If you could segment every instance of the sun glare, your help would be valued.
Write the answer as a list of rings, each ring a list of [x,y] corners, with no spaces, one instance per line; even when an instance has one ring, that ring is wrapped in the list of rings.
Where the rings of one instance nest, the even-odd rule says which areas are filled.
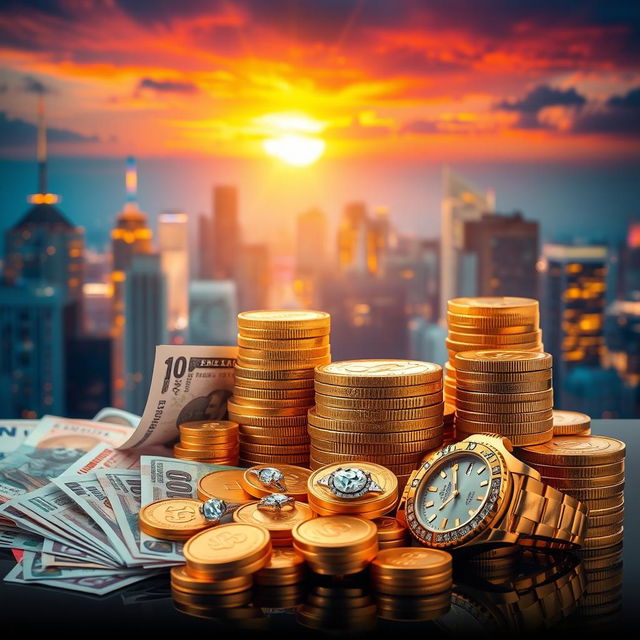
[[[324,127],[322,123],[304,114],[293,112],[289,113],[278,113],[268,114],[257,119],[257,123],[266,130],[267,136],[263,142],[263,147],[267,154],[293,166],[302,167],[312,164],[323,154],[326,145],[324,140],[319,136]]]

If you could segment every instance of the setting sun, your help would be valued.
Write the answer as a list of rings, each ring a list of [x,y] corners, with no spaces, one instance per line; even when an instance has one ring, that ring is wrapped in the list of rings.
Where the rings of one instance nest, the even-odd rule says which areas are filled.
[[[270,155],[279,159],[288,164],[301,167],[310,165],[318,159],[324,151],[325,147],[325,143],[323,139],[296,134],[285,134],[273,138],[267,139],[263,142],[264,150]]]

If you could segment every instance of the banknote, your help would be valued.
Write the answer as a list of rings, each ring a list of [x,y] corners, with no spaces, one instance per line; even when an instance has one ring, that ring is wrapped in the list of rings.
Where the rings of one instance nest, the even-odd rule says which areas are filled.
[[[96,569],[112,569],[113,566],[86,560],[76,559],[71,559],[64,556],[59,556],[41,551],[40,556],[41,564],[43,568],[73,568]]]
[[[218,420],[226,417],[228,399],[231,395],[234,382],[234,367],[238,347],[173,345],[159,345],[156,349],[152,378],[146,406],[139,424],[121,448],[141,448],[173,441],[178,437],[178,425],[183,422],[208,419]]]
[[[18,448],[0,461],[0,502],[10,499],[46,485],[50,479],[63,473],[97,444],[102,442],[115,447],[127,440],[132,428],[114,424],[46,416],[39,421],[38,425]]]
[[[197,498],[197,483],[200,477],[212,471],[231,468],[232,467],[219,466],[172,458],[148,456],[141,456],[140,462],[141,496],[141,507],[161,499],[182,497],[191,498]],[[140,532],[140,548],[142,552],[154,554],[167,560],[179,562],[183,560],[182,548],[183,543],[161,540]]]
[[[43,568],[40,554],[32,551],[25,551],[22,558],[23,568],[23,577],[25,581],[52,580],[98,576],[129,575],[137,575],[143,572],[139,569],[133,569],[113,568],[109,569],[81,568],[63,568],[55,567]]]
[[[92,419],[93,421],[106,422],[128,426],[133,428],[137,427],[141,419],[141,416],[118,408],[110,407],[105,407],[98,412]]]
[[[42,552],[44,540],[42,536],[19,530],[15,528],[0,527],[0,548],[14,548]]]
[[[14,420],[0,420],[0,460],[7,456],[6,455],[15,451],[18,447],[38,425],[39,420],[25,420],[18,419]]]
[[[148,572],[132,575],[124,573],[107,576],[91,576],[51,580],[43,579],[32,581],[25,580],[23,570],[23,562],[18,562],[5,577],[3,581],[19,584],[36,584],[75,591],[97,596],[102,596],[132,584],[145,580],[155,574]]]
[[[50,538],[45,538],[42,547],[42,556],[46,555],[56,559],[56,564],[72,566],[81,563],[86,563],[90,562],[102,568],[119,566],[112,561],[99,561],[96,559],[91,560],[84,550],[77,547],[68,546]]]

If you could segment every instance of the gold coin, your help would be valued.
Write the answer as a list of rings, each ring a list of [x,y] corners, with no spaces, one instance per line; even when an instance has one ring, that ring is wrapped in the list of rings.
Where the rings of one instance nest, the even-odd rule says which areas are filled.
[[[378,359],[368,359],[334,362],[317,368],[315,379],[319,383],[347,386],[383,386],[400,386],[432,383],[442,379],[442,368],[437,364],[412,360]]]
[[[307,339],[321,337],[329,337],[330,332],[329,328],[321,327],[310,329],[277,329],[273,330],[265,329],[254,329],[244,328],[240,330],[238,335],[244,338],[252,338],[262,340],[287,340],[285,341]]]
[[[308,428],[308,433],[311,438],[319,440],[343,443],[357,443],[365,445],[369,444],[390,443],[403,443],[423,441],[442,436],[443,430],[441,425],[432,428],[410,431],[393,431],[378,433],[335,431],[318,428],[310,424]]]
[[[280,360],[261,358],[238,357],[236,361],[239,367],[259,369],[267,371],[296,370],[312,370],[316,367],[331,362],[330,354],[325,356],[303,360]]]
[[[320,450],[335,453],[340,453],[358,455],[363,452],[370,455],[420,454],[426,450],[438,446],[442,439],[442,434],[438,434],[437,436],[429,440],[408,442],[374,443],[370,443],[366,444],[360,443],[333,441],[326,441],[315,438],[311,438],[311,446],[316,450]]]
[[[603,487],[576,488],[564,489],[563,492],[575,498],[580,501],[586,502],[589,507],[590,500],[603,500],[609,498],[613,499],[622,495],[624,490],[624,481],[617,484]]]
[[[240,454],[236,454],[227,458],[214,458],[195,456],[188,457],[183,455],[180,459],[199,462],[217,466],[216,467],[238,467],[238,455]]]
[[[293,339],[265,339],[250,337],[238,333],[238,346],[252,349],[267,350],[293,350],[322,347],[329,345],[329,334],[314,337]]]
[[[213,527],[195,535],[185,544],[183,550],[189,571],[196,575],[200,573],[221,579],[251,573],[248,569],[252,569],[259,564],[257,571],[268,564],[271,553],[271,541],[269,533],[266,529],[257,525],[244,523],[230,523]]]
[[[598,549],[607,548],[622,542],[624,535],[624,528],[621,526],[616,532],[603,536],[589,538],[585,538],[583,542],[583,549]]]
[[[552,368],[546,368],[541,370],[520,372],[491,372],[469,371],[456,371],[455,377],[455,381],[466,389],[467,385],[484,383],[489,384],[527,384],[545,381],[550,381],[552,378]]]
[[[230,448],[237,446],[238,438],[238,428],[229,435],[220,437],[214,436],[193,436],[181,434],[180,437],[180,443],[183,447],[188,448],[192,446],[196,447],[209,446],[209,447]]]
[[[541,342],[535,342],[521,343],[514,345],[504,345],[486,346],[470,343],[456,342],[446,337],[445,346],[447,347],[449,358],[455,360],[456,354],[463,352],[475,351],[479,349],[492,350],[502,349],[516,351],[526,351],[543,352],[543,346]]]
[[[355,420],[361,422],[379,422],[389,420],[405,420],[430,418],[438,416],[441,418],[443,411],[443,404],[441,403],[428,407],[424,407],[412,409],[390,409],[386,410],[366,409],[347,409],[332,407],[328,407],[321,404],[317,404],[314,410],[318,416],[326,418],[333,418],[339,420]]]
[[[347,431],[352,432],[355,430],[371,433],[380,433],[398,431],[422,430],[441,426],[442,422],[442,415],[436,415],[428,418],[410,419],[400,419],[374,420],[363,422],[353,419],[327,418],[318,414],[315,408],[308,410],[308,418],[309,424],[319,428],[336,431]]]
[[[304,415],[290,416],[242,416],[240,420],[241,432],[248,427],[269,428],[279,429],[287,427],[290,428],[298,428],[305,427],[307,423],[307,417]]]
[[[327,550],[337,550],[346,555],[370,548],[377,543],[377,528],[375,524],[364,518],[346,515],[336,515],[322,518],[314,518],[297,524],[293,529],[292,535],[295,543],[299,548],[316,553]]]
[[[252,576],[240,576],[224,580],[213,581],[211,580],[203,580],[195,578],[188,573],[185,565],[171,567],[171,587],[194,594],[220,595],[241,592],[251,588],[253,581]]]
[[[198,497],[203,500],[207,500],[211,498],[216,498],[221,499],[230,504],[243,504],[253,501],[254,497],[247,493],[242,486],[242,479],[244,471],[240,469],[215,471],[203,476],[198,482],[197,489]]]
[[[588,478],[572,478],[542,477],[544,482],[554,487],[562,490],[567,489],[593,488],[605,486],[612,486],[624,481],[625,477],[624,471],[613,475]]]
[[[528,423],[537,423],[551,421],[552,427],[552,411],[550,408],[536,411],[526,412],[500,413],[496,413],[468,411],[456,407],[456,425],[463,423],[473,423],[498,424],[505,423],[509,425],[518,425]]]
[[[260,409],[275,410],[294,408],[308,408],[314,405],[314,398],[305,397],[301,398],[279,399],[269,399],[254,397],[249,397],[237,396],[234,394],[231,400],[237,407],[248,407],[250,411],[254,408]]]
[[[218,616],[226,615],[221,612],[232,611],[250,604],[251,600],[251,589],[240,592],[223,594],[208,594],[192,593],[175,587],[170,591],[175,605],[180,605],[198,612],[216,612]],[[225,579],[219,582],[226,582]]]
[[[300,392],[302,394],[307,393],[313,395],[314,380],[312,375],[307,377],[295,379],[273,379],[267,378],[263,379],[242,377],[238,375],[236,368],[235,385],[234,389],[238,388],[267,391],[281,391],[285,392],[290,391]],[[300,370],[306,374],[308,370]],[[267,372],[270,374],[274,372]]]
[[[232,437],[238,428],[238,424],[231,421],[219,421],[203,420],[201,421],[195,421],[180,423],[179,430],[182,435],[197,437]]]
[[[393,541],[406,538],[408,534],[408,529],[399,522],[395,517],[384,516],[374,520],[378,531],[378,541],[380,542]]]
[[[593,515],[590,511],[587,519],[588,527],[593,528],[608,526],[616,524],[617,525],[622,525],[624,521],[624,510],[621,511],[604,515]]]
[[[335,397],[361,399],[369,398],[374,399],[386,399],[393,398],[414,397],[428,395],[442,390],[442,382],[439,381],[421,384],[402,386],[376,387],[349,386],[333,384],[327,384],[316,381],[314,390],[318,393]]]
[[[240,416],[244,418],[259,417],[274,417],[297,416],[305,415],[308,409],[308,405],[304,405],[299,407],[273,407],[257,406],[246,404],[240,404],[235,401],[230,399],[227,404],[230,416],[232,414]]]
[[[591,499],[588,501],[589,513],[593,515],[614,509],[622,509],[624,505],[624,496],[622,492],[615,495],[606,497],[599,499]]]
[[[533,343],[541,340],[542,334],[540,329],[525,333],[490,334],[463,332],[452,330],[450,326],[448,334],[448,339],[455,343],[461,343],[482,346],[486,348],[498,348],[510,345],[517,349],[517,345],[523,343]]]
[[[509,439],[509,440],[514,447],[522,447],[543,444],[549,441],[553,436],[553,429],[536,433],[508,433],[502,432],[501,435]],[[457,428],[456,433],[457,439],[463,439],[474,434]],[[496,428],[491,429],[487,428],[483,431],[479,433],[496,433]]]
[[[457,370],[474,371],[489,373],[508,373],[513,372],[517,373],[543,370],[552,367],[552,358],[550,354],[543,352],[537,352],[510,350],[478,350],[459,353],[455,356],[454,366]]]
[[[242,359],[253,359],[260,360],[269,359],[290,361],[309,360],[325,357],[330,354],[330,345],[301,349],[290,350],[282,349],[278,349],[276,344],[272,344],[270,348],[266,349],[255,349],[244,347],[239,347],[238,356]]]
[[[625,468],[624,459],[614,463],[600,465],[586,466],[575,466],[571,467],[543,465],[536,463],[532,465],[542,476],[560,478],[584,478],[588,479],[598,477],[614,475],[623,472]]]
[[[542,392],[547,392],[552,389],[551,374],[548,379],[535,382],[494,383],[492,382],[470,382],[464,379],[457,382],[455,390],[456,397],[462,393],[502,394],[512,394],[525,395]]]
[[[309,505],[301,502],[295,504],[294,509],[273,514],[264,512],[259,510],[257,501],[242,506],[233,512],[233,518],[235,522],[243,522],[262,526],[270,532],[272,540],[272,544],[278,546],[290,546],[291,542],[291,531],[296,524],[305,521],[314,517],[314,514]]]
[[[199,500],[187,498],[173,498],[155,501],[141,508],[139,514],[139,529],[149,535],[159,538],[178,541],[187,540],[192,536],[200,531],[215,524],[206,520],[200,509],[202,504]]]
[[[411,582],[414,578],[423,577],[439,576],[443,574],[451,576],[452,566],[452,555],[444,551],[422,547],[403,547],[380,552],[372,564],[372,577],[383,576],[395,577],[399,580],[405,580]]]
[[[307,469],[292,465],[280,465],[276,468],[284,475],[283,483],[285,490],[279,492],[299,500],[306,502],[307,498],[307,482],[311,472]],[[242,477],[242,485],[245,491],[253,496],[260,498],[274,492],[273,487],[265,487],[254,472],[270,465],[258,465],[244,471]]]
[[[529,298],[515,297],[460,297],[448,301],[447,305],[449,313],[465,316],[489,316],[487,317],[519,315],[527,317],[537,317],[539,314],[539,304],[537,300]]]
[[[293,380],[298,382],[294,383],[301,386],[306,385],[313,386],[314,372],[312,368],[292,369],[288,370],[284,369],[276,369],[270,370],[262,368],[244,367],[236,363],[235,374],[237,378],[260,381],[281,381],[293,384]],[[273,388],[277,388],[275,384]]]
[[[480,332],[486,335],[506,335],[530,333],[539,329],[539,319],[534,319],[526,324],[518,325],[513,323],[511,318],[470,316],[461,316],[456,314],[448,313],[448,321],[447,326],[449,331],[454,332],[463,333]]]
[[[587,415],[579,412],[554,410],[553,414],[554,420],[554,435],[558,436],[563,435],[590,435],[591,431],[590,427],[591,423],[591,418]]]
[[[174,455],[177,457],[188,456],[198,456],[214,458],[215,457],[228,457],[232,454],[238,452],[239,448],[238,442],[237,441],[230,446],[219,446],[213,445],[197,446],[187,443],[187,447],[181,444],[174,444]]]
[[[351,398],[337,397],[316,393],[315,399],[317,405],[332,407],[351,409],[384,410],[389,410],[419,408],[431,406],[442,403],[443,399],[442,390],[428,395],[399,398],[381,398],[377,399],[369,398]]]
[[[550,442],[540,446],[525,448],[518,452],[518,457],[526,462],[545,464],[549,466],[589,466],[613,463],[622,460],[625,456],[625,444],[619,440],[604,436],[561,436],[553,438]]]
[[[309,437],[305,430],[294,436],[285,437],[275,433],[272,435],[253,435],[242,433],[240,439],[241,443],[246,443],[264,445],[291,445],[309,443]]]
[[[304,557],[292,547],[277,547],[272,550],[270,562],[259,572],[254,576],[256,584],[263,585],[277,585],[294,584],[302,579],[304,572]]]
[[[304,389],[258,389],[240,386],[236,383],[233,393],[236,398],[247,398],[265,400],[281,400],[304,399],[309,401],[312,405],[315,399],[315,395],[312,388]]]
[[[298,426],[285,427],[272,426],[268,427],[248,425],[241,425],[240,430],[240,434],[241,440],[250,436],[257,437],[282,438],[283,440],[289,438],[294,438],[302,436],[307,437],[306,425],[304,424]]]
[[[456,401],[478,404],[501,404],[526,403],[526,404],[544,401],[553,401],[553,390],[549,388],[539,392],[510,394],[496,393],[485,393],[465,390],[458,386],[456,393]]]
[[[330,315],[326,312],[311,310],[257,310],[238,313],[238,326],[242,334],[244,328],[253,329],[272,330],[280,330],[320,328],[329,329],[330,325]]]
[[[277,445],[265,445],[242,442],[242,448],[243,452],[247,452],[252,454],[271,455],[269,454],[280,455],[299,454],[308,452],[309,442],[293,445],[287,445],[283,444]]]
[[[483,413],[487,415],[507,413],[511,414],[534,413],[551,410],[553,406],[553,397],[542,400],[529,402],[524,400],[521,402],[513,401],[477,402],[469,402],[461,399],[459,393],[456,398],[456,410],[474,413]]]
[[[258,454],[250,452],[242,452],[240,460],[243,465],[248,467],[255,466],[262,464],[268,464],[272,466],[278,466],[282,464],[289,464],[299,466],[308,466],[309,458],[309,453],[275,455],[277,454]]]
[[[335,452],[329,452],[316,448],[312,442],[310,449],[310,455],[316,460],[322,462],[326,465],[336,463],[353,463],[355,458],[364,461],[383,466],[394,465],[408,465],[413,464],[421,458],[421,453],[387,454],[381,454],[369,453],[363,450],[356,454]]]

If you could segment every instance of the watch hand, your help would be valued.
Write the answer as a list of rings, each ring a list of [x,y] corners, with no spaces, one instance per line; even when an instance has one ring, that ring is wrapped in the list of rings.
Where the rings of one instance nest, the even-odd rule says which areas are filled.
[[[457,463],[452,467],[453,477],[452,479],[454,492],[458,493],[457,492],[458,476],[457,477],[458,467],[459,466]]]
[[[440,505],[439,510],[442,510],[445,506],[459,495],[459,493],[456,489],[449,498]]]

